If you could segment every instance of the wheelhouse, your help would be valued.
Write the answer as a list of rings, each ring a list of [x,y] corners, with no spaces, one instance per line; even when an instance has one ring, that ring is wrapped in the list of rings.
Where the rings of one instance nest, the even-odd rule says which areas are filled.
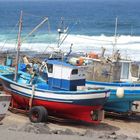
[[[62,61],[56,60],[48,60],[47,62],[47,66],[48,82],[49,86],[52,86],[50,87],[59,89],[68,90],[77,90],[77,86],[85,86],[85,71],[86,67],[82,66],[80,67],[74,66],[68,63]]]

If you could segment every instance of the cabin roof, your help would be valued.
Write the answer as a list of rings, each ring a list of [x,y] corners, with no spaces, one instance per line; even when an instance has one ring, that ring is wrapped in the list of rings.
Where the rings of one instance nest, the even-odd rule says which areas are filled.
[[[75,69],[78,67],[76,66],[75,66],[65,62],[66,61],[53,60],[47,60],[48,65],[49,64],[58,65],[62,65],[66,67],[69,67]]]

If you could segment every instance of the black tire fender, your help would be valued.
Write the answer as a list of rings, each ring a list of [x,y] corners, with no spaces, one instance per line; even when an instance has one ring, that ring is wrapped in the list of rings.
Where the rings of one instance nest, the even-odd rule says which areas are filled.
[[[29,112],[29,118],[31,122],[36,123],[42,122],[46,122],[48,117],[48,113],[46,108],[42,106],[35,106],[31,108]]]

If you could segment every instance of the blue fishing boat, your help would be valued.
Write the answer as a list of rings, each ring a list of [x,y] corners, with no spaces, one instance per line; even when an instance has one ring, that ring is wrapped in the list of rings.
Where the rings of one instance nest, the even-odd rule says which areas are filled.
[[[86,84],[91,87],[102,87],[107,88],[111,90],[111,93],[108,102],[104,105],[105,110],[113,112],[122,113],[129,113],[133,112],[133,109],[131,108],[136,108],[139,106],[133,101],[140,101],[140,90],[139,75],[138,71],[139,67],[136,65],[131,62],[133,61],[128,60],[124,60],[112,61],[110,65],[109,62],[105,64],[98,59],[92,59],[93,61],[92,69],[90,69],[90,73],[88,70],[87,75],[87,79]],[[135,73],[134,70],[134,66],[135,68]]]
[[[98,88],[98,89],[89,88],[85,86],[85,67],[80,67],[74,66],[65,62],[60,61],[56,60],[48,60],[46,67],[48,75],[44,81],[36,72],[32,76],[29,74],[18,70],[16,81],[15,79],[15,73],[0,73],[0,80],[6,93],[12,95],[12,107],[27,110],[29,110],[29,117],[32,122],[41,122],[47,119],[47,115],[77,120],[80,120],[88,122],[98,123],[102,120],[103,114],[103,106],[106,102],[109,96],[109,90],[103,89]]]

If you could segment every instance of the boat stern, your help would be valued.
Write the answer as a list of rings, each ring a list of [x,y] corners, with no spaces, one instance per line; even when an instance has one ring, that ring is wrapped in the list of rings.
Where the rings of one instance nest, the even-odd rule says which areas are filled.
[[[0,121],[4,118],[8,109],[10,103],[11,97],[11,95],[1,94],[0,95]]]

